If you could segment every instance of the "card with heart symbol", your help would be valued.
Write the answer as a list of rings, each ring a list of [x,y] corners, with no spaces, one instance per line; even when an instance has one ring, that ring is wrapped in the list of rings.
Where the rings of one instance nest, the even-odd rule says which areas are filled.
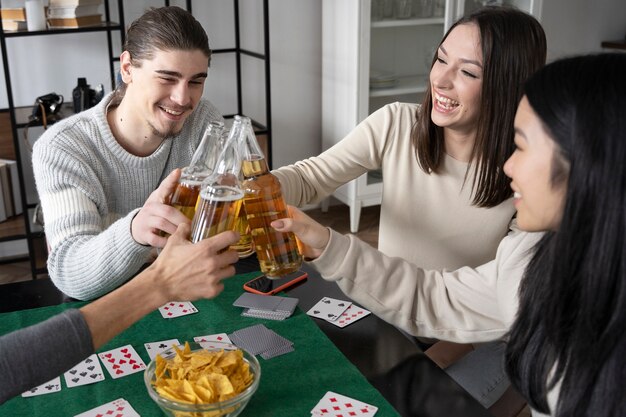
[[[146,366],[142,359],[131,345],[128,345],[97,354],[98,356],[111,376],[111,377],[115,379],[138,372],[145,370]]]

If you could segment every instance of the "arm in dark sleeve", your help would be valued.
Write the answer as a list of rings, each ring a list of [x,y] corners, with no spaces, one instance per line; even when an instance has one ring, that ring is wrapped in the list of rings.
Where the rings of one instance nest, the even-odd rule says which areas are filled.
[[[48,381],[60,375],[94,352],[91,333],[80,311],[76,309],[71,309],[35,325],[15,331],[0,337],[0,400],[0,404],[25,391]]]

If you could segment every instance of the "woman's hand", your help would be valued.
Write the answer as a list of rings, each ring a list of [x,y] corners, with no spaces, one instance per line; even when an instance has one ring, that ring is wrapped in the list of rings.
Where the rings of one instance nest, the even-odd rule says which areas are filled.
[[[318,223],[298,209],[289,205],[288,207],[291,218],[286,218],[277,220],[271,223],[271,226],[279,232],[293,232],[303,245],[301,249],[305,258],[314,259],[320,256],[328,244],[330,237],[330,232],[328,228]]]

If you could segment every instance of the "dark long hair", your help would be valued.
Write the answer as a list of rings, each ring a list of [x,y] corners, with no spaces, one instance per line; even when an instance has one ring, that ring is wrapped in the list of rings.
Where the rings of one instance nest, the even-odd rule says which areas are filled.
[[[483,77],[480,108],[476,137],[469,169],[474,169],[474,177],[472,187],[474,205],[481,207],[494,207],[511,197],[510,181],[501,168],[513,151],[513,123],[516,109],[522,94],[523,83],[530,75],[545,64],[546,56],[546,40],[544,31],[539,23],[534,17],[511,7],[484,7],[457,21],[447,32],[439,46],[458,25],[475,23],[480,31],[481,46],[483,57]],[[423,103],[417,114],[417,122],[412,131],[412,141],[420,167],[427,173],[437,173],[445,156],[443,129],[435,125],[431,119],[432,103],[432,92],[429,85]],[[438,56],[436,51],[430,68]]]
[[[626,54],[603,54],[564,59],[550,64],[531,78],[525,86],[525,93],[533,110],[541,120],[560,150],[560,155],[570,163],[563,215],[558,230],[547,233],[537,246],[520,288],[520,310],[511,331],[507,352],[507,367],[512,381],[534,408],[544,413],[548,412],[547,393],[557,382],[561,384],[557,409],[549,411],[558,416],[626,416],[626,243],[626,58]]]
[[[188,11],[176,6],[166,6],[168,7],[152,8],[130,24],[127,31],[123,50],[129,52],[132,65],[137,67],[141,66],[141,61],[152,59],[156,51],[182,50],[188,51],[199,50],[206,55],[208,64],[210,64],[211,51],[207,34],[201,24]],[[123,97],[126,85],[122,81],[116,88],[117,99]]]

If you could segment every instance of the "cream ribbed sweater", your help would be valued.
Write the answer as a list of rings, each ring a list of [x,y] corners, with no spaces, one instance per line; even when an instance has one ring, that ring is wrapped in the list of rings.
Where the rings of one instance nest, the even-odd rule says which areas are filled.
[[[298,206],[318,202],[329,195],[338,187],[370,170],[383,169],[383,191],[379,229],[379,249],[387,255],[401,257],[424,268],[441,268],[454,269],[464,266],[477,266],[494,259],[499,242],[507,233],[515,210],[510,199],[493,208],[479,208],[471,204],[471,176],[464,182],[468,164],[446,156],[440,173],[428,175],[419,167],[410,139],[411,126],[415,123],[416,104],[395,103],[385,106],[372,114],[337,144],[320,155],[274,171],[280,181],[286,202]]]
[[[177,136],[164,141],[154,153],[146,157],[139,157],[126,152],[114,138],[106,119],[106,110],[112,96],[108,95],[95,107],[64,120],[50,127],[35,144],[32,159],[36,184],[43,210],[46,236],[50,249],[48,260],[48,273],[57,287],[69,296],[83,300],[96,298],[116,288],[133,276],[150,257],[151,248],[136,243],[130,233],[131,220],[150,194],[173,169],[187,165],[207,126],[212,120],[223,120],[218,111],[209,101],[202,100]]]

